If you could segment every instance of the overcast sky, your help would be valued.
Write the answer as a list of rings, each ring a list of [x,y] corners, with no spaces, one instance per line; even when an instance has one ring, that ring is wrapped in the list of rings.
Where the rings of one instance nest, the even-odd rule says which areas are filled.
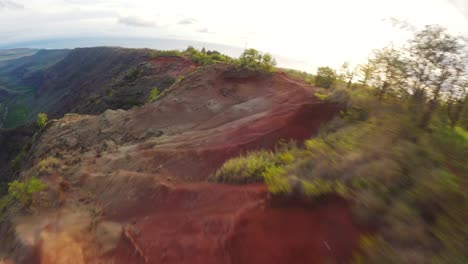
[[[381,47],[393,40],[400,40],[405,36],[393,29],[389,19],[393,17],[408,21],[417,26],[428,24],[440,24],[455,32],[468,32],[468,0],[291,0],[285,1],[267,0],[238,0],[234,1],[212,0],[38,0],[0,0],[0,44],[57,38],[94,37],[136,37],[182,39],[204,41],[241,47],[248,46],[295,59],[303,60],[305,64],[299,67],[314,67],[328,64],[336,67],[346,60],[356,62],[364,60],[371,49]]]

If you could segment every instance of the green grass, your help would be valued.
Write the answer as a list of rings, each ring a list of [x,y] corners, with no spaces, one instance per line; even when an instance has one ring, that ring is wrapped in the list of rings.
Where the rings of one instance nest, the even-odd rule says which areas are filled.
[[[458,134],[466,141],[468,140],[468,131],[458,126],[456,127],[455,128],[455,132]]]
[[[263,174],[267,169],[269,167],[274,166],[275,162],[275,156],[272,152],[266,151],[257,152],[229,160],[216,172],[213,180],[218,182],[231,183],[242,184],[246,183],[263,182]]]
[[[43,159],[37,164],[36,168],[38,175],[49,175],[55,172],[57,172],[62,164],[60,160],[56,158],[52,157],[48,157],[48,158]]]

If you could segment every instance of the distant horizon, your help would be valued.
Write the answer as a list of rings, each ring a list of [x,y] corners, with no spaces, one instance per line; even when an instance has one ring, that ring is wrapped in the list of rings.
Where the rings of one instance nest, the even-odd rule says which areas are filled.
[[[163,38],[123,37],[72,37],[70,38],[54,38],[26,41],[22,41],[4,44],[0,44],[0,50],[28,48],[31,49],[70,49],[81,48],[104,47],[117,47],[142,49],[144,48],[162,50],[183,50],[190,46],[200,49],[204,48],[208,50],[216,50],[229,56],[238,58],[245,48],[216,43],[205,42],[201,41]],[[317,67],[307,62],[272,53],[276,59],[280,68],[286,68],[313,73]],[[270,52],[262,50],[260,52]],[[255,47],[246,47],[249,48],[257,48]]]

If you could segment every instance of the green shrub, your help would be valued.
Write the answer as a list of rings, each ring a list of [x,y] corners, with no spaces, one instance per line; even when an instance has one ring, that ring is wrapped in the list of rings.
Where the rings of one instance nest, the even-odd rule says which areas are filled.
[[[275,70],[276,62],[272,55],[268,53],[262,54],[258,51],[254,49],[248,49],[243,52],[239,58],[239,67],[243,69],[247,69],[253,71],[260,71],[271,72]]]
[[[228,62],[233,60],[227,56],[222,54],[217,51],[209,51],[205,52],[199,51],[196,49],[192,47],[188,47],[184,53],[194,62],[197,64],[204,66],[209,65],[220,62]]]
[[[327,99],[328,95],[323,93],[316,92],[315,91],[314,96],[323,101]]]
[[[40,175],[49,175],[55,172],[57,172],[61,165],[61,161],[58,159],[53,157],[49,157],[40,161],[37,165],[37,173]]]
[[[124,77],[124,81],[129,82],[133,82],[137,80],[142,74],[142,73],[138,67],[132,66],[127,72],[125,76]]]
[[[213,179],[218,182],[244,184],[246,183],[263,182],[263,174],[267,168],[275,164],[275,158],[273,153],[266,151],[257,152],[231,159],[224,163],[222,167],[217,171]]]
[[[334,181],[328,181],[320,179],[315,179],[310,181],[306,180],[301,180],[301,185],[303,193],[307,196],[312,197],[317,197],[328,194],[338,194],[342,196],[346,196],[346,188],[343,184],[338,181],[332,182]]]
[[[37,116],[37,124],[39,127],[43,127],[47,124],[48,118],[46,114],[44,113],[39,113]]]
[[[14,181],[9,184],[8,193],[11,197],[20,202],[23,207],[29,206],[32,202],[33,194],[37,193],[45,188],[45,184],[39,179],[33,177],[25,181],[21,182],[17,180]]]
[[[291,192],[291,186],[289,182],[288,178],[284,177],[285,172],[287,171],[283,168],[278,166],[271,166],[266,168],[266,170],[262,173],[264,180],[268,187],[269,192],[273,194],[287,194]]]
[[[157,89],[156,87],[152,89],[149,96],[148,97],[146,102],[149,103],[157,99],[157,97],[158,99],[160,94],[158,88]]]

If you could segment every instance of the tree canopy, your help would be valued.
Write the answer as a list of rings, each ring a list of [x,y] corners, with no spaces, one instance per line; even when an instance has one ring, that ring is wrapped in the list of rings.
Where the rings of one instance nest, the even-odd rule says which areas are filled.
[[[239,58],[239,67],[255,71],[263,71],[270,72],[274,71],[276,65],[276,61],[271,54],[267,53],[263,54],[257,50],[253,49],[246,49]]]
[[[330,88],[336,80],[337,79],[337,75],[335,71],[332,68],[328,67],[319,67],[315,78],[315,85],[319,87],[328,88]]]

